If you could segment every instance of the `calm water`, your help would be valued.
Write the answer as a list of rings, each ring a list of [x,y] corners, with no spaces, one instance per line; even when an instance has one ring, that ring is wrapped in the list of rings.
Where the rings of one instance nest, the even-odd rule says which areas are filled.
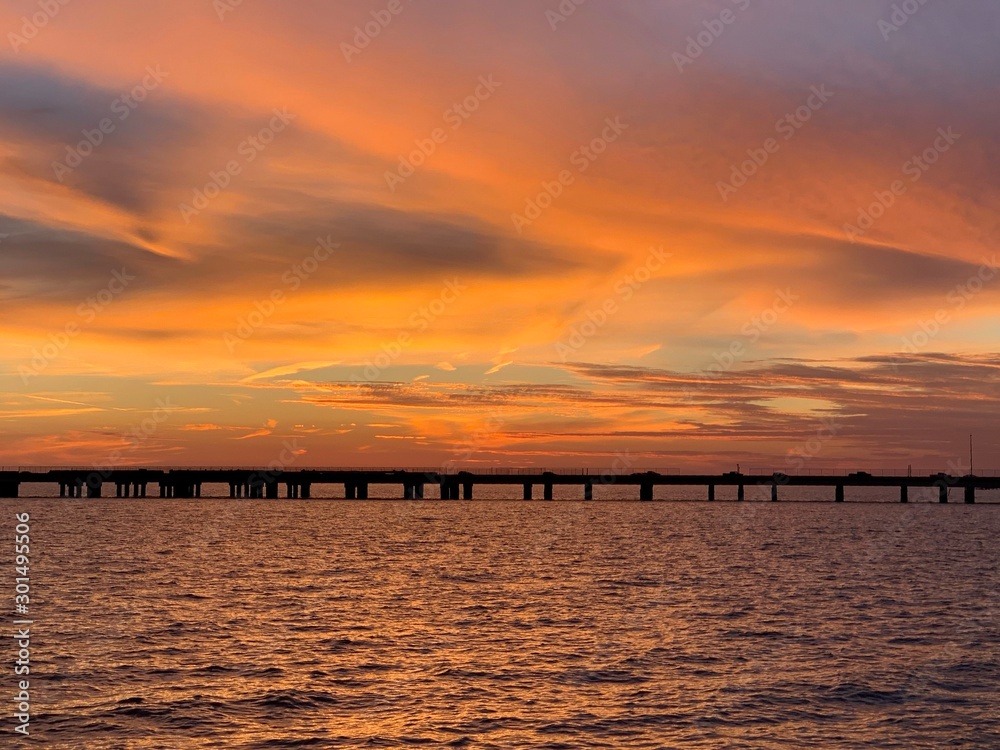
[[[862,748],[1000,748],[1000,506],[864,504],[408,502],[22,499],[2,502],[13,535],[13,510],[32,515],[33,735],[42,745],[60,748]],[[5,667],[5,694],[14,679]]]

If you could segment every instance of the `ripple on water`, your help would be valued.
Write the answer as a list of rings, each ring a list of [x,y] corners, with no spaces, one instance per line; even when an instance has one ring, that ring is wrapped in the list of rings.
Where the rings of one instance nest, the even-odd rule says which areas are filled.
[[[654,748],[1000,747],[995,688],[1000,682],[1000,507],[754,504],[752,517],[727,504],[427,503],[362,503],[290,501],[280,509],[265,501],[142,502],[25,500],[39,548],[35,573],[45,586],[48,626],[39,637],[38,708],[31,726],[40,743],[69,748],[339,748],[464,747],[489,749]],[[222,512],[210,544],[192,542],[186,530],[208,525]]]

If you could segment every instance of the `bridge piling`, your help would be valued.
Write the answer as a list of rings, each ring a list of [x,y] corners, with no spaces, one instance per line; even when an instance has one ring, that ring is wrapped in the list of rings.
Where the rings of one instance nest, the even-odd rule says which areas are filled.
[[[523,483],[523,499],[529,501],[533,499],[533,485],[530,483]]]
[[[708,502],[715,502],[716,487],[714,484],[708,484]]]
[[[587,480],[584,485],[584,500],[589,501],[593,500],[593,484],[591,480]]]
[[[835,489],[835,502],[839,503],[843,503],[845,500],[845,492],[844,485],[838,484]]]
[[[549,501],[553,500],[553,483],[548,482],[544,484],[543,493],[544,500]]]
[[[966,504],[975,504],[975,489],[974,485],[969,485],[965,487],[965,500],[964,498]]]
[[[745,488],[743,484],[738,484],[737,501],[740,502],[745,502]]]

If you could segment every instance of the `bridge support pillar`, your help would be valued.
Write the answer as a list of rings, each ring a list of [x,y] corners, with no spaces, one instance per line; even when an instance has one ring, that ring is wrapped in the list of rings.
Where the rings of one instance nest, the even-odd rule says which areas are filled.
[[[301,497],[308,500],[311,496],[311,484],[307,482],[301,484]]]
[[[120,482],[116,482],[116,498],[120,498],[122,497],[123,489],[123,484]]]
[[[843,503],[845,500],[845,490],[844,485],[837,484],[835,490],[835,502],[839,503]]]
[[[776,483],[772,483],[771,488],[771,502],[778,502],[778,486]]]
[[[587,501],[593,500],[593,482],[589,480],[584,483],[584,500]]]
[[[266,486],[266,499],[278,499],[279,495],[279,486],[277,482],[267,482],[265,486]]]
[[[469,482],[465,482],[463,486],[463,498],[466,500],[473,500],[473,484]]]
[[[439,482],[439,495],[440,499],[445,500],[451,500],[451,488],[449,483],[446,479]]]
[[[716,489],[714,484],[708,484],[708,502],[714,502],[716,498],[715,497],[715,491]]]
[[[357,486],[353,483],[345,483],[345,499],[357,499]]]
[[[948,488],[947,484],[941,483],[939,486],[939,503],[943,504],[947,504],[949,500],[948,495]]]
[[[59,482],[59,497],[65,497],[66,487],[65,483],[63,482]]]
[[[553,485],[550,483],[545,483],[543,493],[544,500],[549,501],[553,500]]]
[[[908,485],[900,485],[900,503],[908,503]]]
[[[530,483],[524,483],[523,488],[523,500],[533,500],[533,485]]]
[[[357,486],[357,499],[368,499],[369,490],[367,482],[360,482]]]
[[[88,490],[87,494],[88,498],[97,498],[101,497],[102,493],[102,488],[103,484],[101,482],[91,483],[88,482],[87,486]]]
[[[740,502],[745,501],[745,488],[743,484],[738,485],[737,501]]]
[[[15,481],[8,481],[4,482],[0,482],[0,497],[7,498],[16,498],[19,494],[19,482]]]
[[[965,488],[965,504],[975,504],[975,485],[970,485]]]
[[[640,501],[653,501],[653,496],[654,488],[652,484],[645,483],[640,485]]]

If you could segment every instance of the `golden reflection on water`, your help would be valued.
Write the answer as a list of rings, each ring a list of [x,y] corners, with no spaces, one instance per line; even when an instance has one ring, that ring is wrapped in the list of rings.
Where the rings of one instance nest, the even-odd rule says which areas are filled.
[[[139,748],[402,747],[720,747],[743,740],[758,748],[905,744],[992,743],[997,731],[994,690],[1000,676],[1000,587],[997,545],[1000,509],[990,507],[583,503],[244,501],[94,501],[18,500],[36,519],[39,640],[37,736],[54,747]]]

